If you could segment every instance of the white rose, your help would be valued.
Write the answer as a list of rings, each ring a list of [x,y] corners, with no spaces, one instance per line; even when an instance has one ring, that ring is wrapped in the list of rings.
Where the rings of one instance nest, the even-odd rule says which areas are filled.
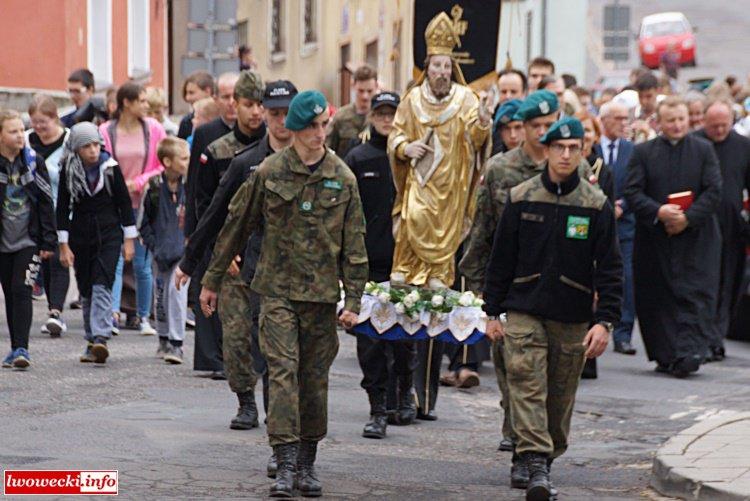
[[[368,282],[365,287],[364,292],[365,290],[365,293],[371,294],[376,288],[375,284],[372,282]]]
[[[415,304],[420,298],[419,292],[415,290],[412,290],[408,295],[407,297],[410,297]]]
[[[475,298],[473,293],[469,291],[462,294],[459,299],[459,304],[464,307],[468,307],[472,305],[474,301]]]
[[[390,301],[391,300],[391,296],[390,295],[388,292],[381,292],[378,296],[379,301],[382,303],[386,303]]]
[[[431,302],[434,307],[438,307],[444,304],[444,297],[441,295],[437,294],[432,296]]]
[[[395,309],[398,315],[399,314],[404,314],[406,310],[404,304],[399,302],[395,305]]]
[[[411,295],[407,295],[403,300],[403,304],[408,308],[410,308],[414,306],[415,305],[415,301]]]

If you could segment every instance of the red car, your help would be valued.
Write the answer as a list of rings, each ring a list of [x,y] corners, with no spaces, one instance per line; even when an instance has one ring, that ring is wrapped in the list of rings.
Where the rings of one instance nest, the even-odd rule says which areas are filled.
[[[638,38],[639,53],[642,65],[652,69],[659,69],[661,57],[669,49],[674,50],[679,57],[679,65],[684,66],[696,66],[696,46],[694,30],[685,16],[680,12],[664,12],[643,17]]]

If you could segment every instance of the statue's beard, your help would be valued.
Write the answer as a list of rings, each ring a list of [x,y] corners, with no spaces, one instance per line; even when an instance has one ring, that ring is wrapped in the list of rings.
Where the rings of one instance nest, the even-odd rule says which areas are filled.
[[[431,90],[433,94],[436,98],[441,99],[448,95],[451,86],[451,82],[449,78],[442,76],[437,76],[429,79],[429,85]]]

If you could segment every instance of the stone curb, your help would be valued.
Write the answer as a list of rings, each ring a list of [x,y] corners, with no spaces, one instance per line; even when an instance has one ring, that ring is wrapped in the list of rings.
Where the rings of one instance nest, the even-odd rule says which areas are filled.
[[[698,501],[750,501],[750,447],[746,447],[740,457],[735,456],[730,460],[721,461],[719,449],[740,439],[750,441],[750,434],[741,433],[744,428],[750,429],[750,412],[746,412],[724,417],[707,419],[675,435],[657,450],[652,469],[651,486],[663,495]],[[708,466],[700,465],[701,461],[708,462]],[[731,463],[730,467],[720,463]]]

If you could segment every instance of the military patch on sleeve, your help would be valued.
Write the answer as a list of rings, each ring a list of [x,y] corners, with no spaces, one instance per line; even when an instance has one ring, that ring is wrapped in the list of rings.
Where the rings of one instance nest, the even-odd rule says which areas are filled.
[[[570,239],[579,239],[584,240],[588,238],[590,222],[590,217],[586,216],[577,216],[569,215],[567,219],[566,237]]]
[[[200,156],[199,160],[201,164],[206,164],[208,160],[208,158],[206,154],[204,153],[203,152]]]
[[[342,184],[340,181],[336,180],[331,180],[329,179],[324,181],[324,188],[328,188],[337,190],[341,190],[342,188]]]
[[[310,212],[312,209],[312,203],[309,201],[302,201],[300,205],[300,210],[304,212]]]

